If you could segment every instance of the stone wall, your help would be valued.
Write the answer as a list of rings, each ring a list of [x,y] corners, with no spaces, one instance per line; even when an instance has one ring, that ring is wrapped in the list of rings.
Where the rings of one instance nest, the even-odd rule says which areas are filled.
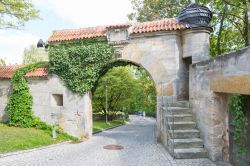
[[[158,102],[157,103],[157,136],[159,141],[163,142],[166,140],[164,136],[165,132],[165,126],[163,123],[163,115],[160,109],[161,104],[159,99],[162,96],[173,96],[176,98],[183,95],[181,93],[185,91],[180,91],[180,80],[178,76],[180,68],[181,47],[180,38],[180,33],[176,31],[177,32],[168,32],[140,34],[134,34],[130,36],[127,44],[125,44],[121,53],[120,59],[126,60],[141,66],[146,70],[147,70],[155,84],[157,95]]]
[[[83,96],[80,96],[71,92],[64,84],[56,75],[51,75],[47,78],[36,78],[28,79],[29,83],[30,92],[33,98],[33,109],[35,116],[38,116],[43,121],[51,125],[54,121],[51,116],[51,112],[56,114],[55,122],[66,132],[71,135],[79,137],[88,137],[92,135],[92,114],[91,95],[92,94],[88,93]],[[0,121],[5,122],[7,119],[7,114],[6,110],[7,104],[7,94],[10,88],[10,80],[1,80],[1,90],[0,97],[1,101],[0,110]]]
[[[208,150],[211,159],[215,161],[225,160],[228,161],[229,156],[228,152],[229,148],[228,117],[228,98],[231,93],[242,93],[242,91],[250,95],[249,89],[250,81],[246,81],[250,74],[250,47],[238,51],[230,53],[208,60],[194,64],[190,66],[190,84],[189,88],[190,94],[190,100],[193,113],[196,115],[197,121],[201,132],[201,136],[204,140],[205,146]],[[224,81],[217,78],[223,78],[226,80],[232,80],[228,82],[227,88],[223,88]],[[238,79],[232,79],[236,77]]]
[[[10,80],[6,79],[0,79],[0,122],[6,122],[8,121],[7,106],[8,99],[10,92]]]
[[[118,28],[112,28],[108,30],[107,34],[108,41],[115,49],[114,57],[120,60],[128,61],[143,67],[150,75],[155,84],[155,86],[157,93],[157,134],[158,140],[162,141],[164,145],[167,141],[166,136],[166,127],[164,115],[161,108],[162,106],[166,106],[166,99],[171,98],[172,102],[176,100],[187,100],[189,96],[188,86],[189,82],[187,75],[188,75],[188,67],[190,63],[208,59],[209,51],[209,34],[210,30],[206,28],[199,28],[191,29],[162,31],[143,33],[130,33],[127,27],[119,28],[119,25]],[[29,80],[31,93],[34,98],[34,104],[33,109],[36,115],[46,122],[52,123],[51,117],[51,113],[55,112],[58,118],[58,122],[63,129],[70,134],[80,136],[90,136],[92,124],[91,95],[87,94],[82,97],[72,93],[63,84],[56,76],[51,76],[47,79],[35,79]],[[63,106],[56,106],[57,102],[61,103],[63,97]],[[2,98],[8,98],[4,94]],[[3,108],[1,108],[0,112],[3,112]],[[193,58],[191,59],[187,60],[187,58]]]
[[[155,84],[155,86],[157,93],[157,139],[165,145],[167,140],[166,135],[166,127],[164,115],[161,108],[162,106],[166,106],[166,99],[171,97],[172,102],[176,100],[188,100],[189,94],[188,66],[192,63],[192,57],[196,62],[209,58],[209,38],[210,28],[204,28],[188,29],[184,31],[166,31],[146,33],[129,34],[129,31],[125,28],[119,28],[115,29],[108,29],[108,42],[115,47],[115,56],[117,59],[131,62],[144,68],[150,75]]]

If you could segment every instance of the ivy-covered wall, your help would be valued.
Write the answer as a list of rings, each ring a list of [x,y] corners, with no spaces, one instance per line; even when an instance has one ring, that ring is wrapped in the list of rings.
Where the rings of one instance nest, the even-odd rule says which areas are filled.
[[[50,129],[51,127],[45,123],[41,121],[40,120],[39,118],[34,116],[34,113],[32,109],[33,101],[32,95],[30,94],[29,89],[28,82],[25,76],[26,74],[27,73],[41,67],[47,67],[47,63],[43,62],[38,62],[40,63],[31,64],[18,68],[14,73],[12,78],[11,79],[11,86],[12,84],[11,94],[9,98],[8,105],[8,110],[9,124],[13,126],[22,127],[35,127],[41,129]]]
[[[58,44],[51,44],[48,50],[49,54],[49,65],[43,62],[39,63],[26,65],[16,70],[11,80],[12,87],[12,91],[9,99],[8,106],[9,124],[14,126],[25,127],[35,127],[43,129],[47,129],[51,127],[50,126],[41,121],[38,117],[34,116],[34,111],[32,110],[33,100],[32,96],[29,91],[28,81],[25,77],[26,73],[27,73],[41,67],[48,67],[50,74],[54,74],[58,75],[72,92],[82,96],[87,92],[94,88],[98,79],[103,73],[104,69],[108,67],[113,67],[109,63],[112,59],[113,52],[113,48],[109,46],[108,41],[101,39],[87,39],[79,41],[71,42],[66,42]],[[50,116],[49,114],[45,116]]]
[[[246,161],[244,161],[243,158],[247,159],[250,155],[250,153],[248,145],[250,143],[246,143],[250,140],[248,137],[249,137],[249,129],[250,121],[247,116],[248,112],[250,111],[248,107],[250,106],[250,96],[244,95],[235,94],[230,96],[229,104],[230,118],[230,130],[233,134],[233,138],[232,136],[233,141],[232,145],[230,145],[233,149],[231,153],[231,158],[235,158],[235,164],[240,165],[238,166],[243,166]]]
[[[93,88],[98,79],[101,74],[104,67],[108,62],[112,60],[113,52],[113,48],[109,45],[107,41],[102,39],[88,39],[84,40],[71,42],[65,42],[58,44],[51,44],[49,48],[49,56],[50,62],[49,68],[50,72],[59,76],[66,84],[68,88],[74,92],[82,95]]]

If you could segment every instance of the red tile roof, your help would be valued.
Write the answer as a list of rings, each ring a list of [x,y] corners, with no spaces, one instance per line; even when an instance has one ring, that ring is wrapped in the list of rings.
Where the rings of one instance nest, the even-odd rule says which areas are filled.
[[[174,19],[165,19],[163,20],[155,21],[139,23],[133,25],[130,30],[130,33],[144,33],[160,31],[165,31],[180,30],[187,29],[188,27],[187,25],[179,23]]]
[[[48,68],[39,68],[35,70],[27,73],[25,76],[30,78],[31,77],[47,77],[48,75]]]
[[[132,25],[128,24],[121,24],[105,26],[88,28],[75,29],[61,30],[56,31],[49,37],[48,42],[53,43],[51,42],[69,41],[83,39],[90,38],[105,37],[107,29],[116,28],[125,28],[129,27],[129,33],[133,34],[134,33],[146,33],[159,31],[172,30],[181,30],[186,29],[189,27],[185,24],[179,23],[177,23],[176,19],[164,19],[162,20],[155,21],[140,23],[136,23]]]
[[[14,66],[10,66],[0,67],[0,79],[9,79],[11,78],[13,73],[16,69],[20,67],[20,65],[12,65]],[[26,77],[47,77],[48,75],[48,68],[39,68],[26,74]]]
[[[65,30],[61,30],[55,31],[52,35],[48,40],[48,42],[52,42],[67,41],[82,39],[87,38],[105,37],[106,31],[106,27],[92,27],[90,28],[72,29]]]

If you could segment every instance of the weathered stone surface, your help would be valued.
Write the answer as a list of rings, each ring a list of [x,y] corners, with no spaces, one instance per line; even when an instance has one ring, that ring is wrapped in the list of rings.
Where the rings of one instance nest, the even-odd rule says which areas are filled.
[[[51,118],[51,114],[52,112],[56,113],[56,123],[58,123],[63,130],[71,135],[80,137],[80,138],[84,137],[88,137],[92,135],[92,117],[91,119],[92,114],[91,97],[89,93],[85,94],[84,96],[80,96],[76,94],[71,91],[65,86],[63,81],[61,81],[56,75],[52,75],[45,79],[29,79],[29,84],[30,92],[33,97],[33,110],[36,116],[40,117],[44,121],[52,125],[53,121]],[[63,96],[63,106],[56,106],[52,105],[53,94],[59,94]]]
[[[124,43],[128,38],[128,32],[127,28],[112,28],[114,29],[109,29],[107,33],[107,36],[108,40],[111,44],[115,44]]]
[[[33,109],[35,116],[37,116],[43,121],[49,124],[53,124],[53,120],[50,113],[55,113],[56,115],[55,122],[66,132],[71,135],[76,136],[81,138],[88,137],[92,135],[92,114],[91,95],[92,94],[88,93],[83,96],[80,96],[71,92],[64,84],[56,75],[52,75],[47,78],[34,78],[28,80],[29,84],[30,92],[33,98]],[[10,80],[1,80],[0,89],[1,93],[0,98],[0,122],[5,122],[8,120],[7,111],[7,105],[8,97],[10,93]],[[63,96],[63,106],[58,106],[54,105],[53,98],[53,94],[59,94]]]
[[[7,106],[8,98],[9,97],[11,88],[10,87],[10,81],[6,79],[2,79],[2,81],[0,78],[0,122],[7,122],[8,120]]]
[[[204,140],[205,147],[207,148],[211,159],[215,161],[224,160],[228,159],[229,136],[228,135],[228,96],[232,93],[238,92],[244,94],[248,94],[249,90],[250,64],[249,66],[250,58],[250,47],[244,49],[221,56],[217,57],[213,59],[201,62],[194,64],[190,67],[190,81],[189,83],[190,99],[192,110],[195,113],[199,127],[201,132],[201,136]],[[214,93],[219,92],[221,93]]]
[[[241,75],[239,76],[230,76],[224,77],[226,76],[217,77],[213,77],[211,80],[210,89],[215,92],[230,93],[234,93],[250,95],[250,75]]]
[[[183,45],[183,52],[182,57],[184,58],[188,57],[192,57],[192,63],[194,63],[202,61],[209,59],[209,37],[211,30],[212,29],[208,28],[204,27],[205,28],[199,27],[201,28],[193,28],[192,30],[190,29],[183,32],[183,41],[182,39]]]

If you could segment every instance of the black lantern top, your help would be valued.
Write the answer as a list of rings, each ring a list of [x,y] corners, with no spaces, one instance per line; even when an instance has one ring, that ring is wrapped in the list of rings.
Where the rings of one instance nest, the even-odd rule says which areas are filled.
[[[207,7],[203,6],[193,3],[192,3],[185,9],[181,12],[177,18],[177,20],[178,22],[188,24],[191,28],[194,27],[208,27],[208,25],[210,22],[212,18],[212,12]]]

